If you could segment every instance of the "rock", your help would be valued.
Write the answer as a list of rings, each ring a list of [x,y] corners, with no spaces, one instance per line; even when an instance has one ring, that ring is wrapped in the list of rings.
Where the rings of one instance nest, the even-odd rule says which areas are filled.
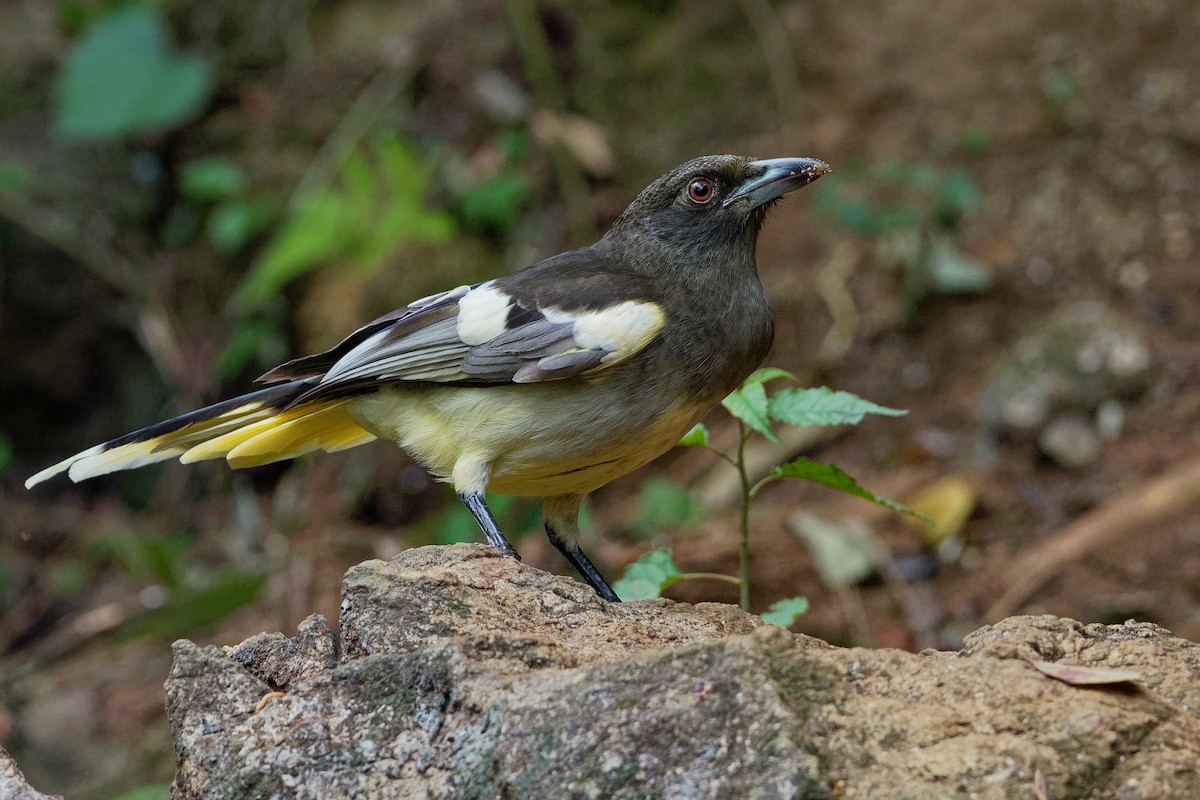
[[[1150,624],[1088,625],[1047,616],[1009,619],[968,636],[962,653],[842,649],[785,630],[723,604],[688,606],[663,599],[609,606],[576,581],[543,573],[478,545],[412,549],[389,562],[369,561],[347,572],[340,628],[336,636],[319,617],[305,621],[297,637],[259,636],[227,650],[179,641],[166,690],[178,761],[174,798],[337,797],[869,798],[1030,797],[1039,770],[1054,799],[1200,797],[1200,648]],[[1139,684],[1084,688],[1049,679],[1031,667],[1027,659],[1138,671]],[[289,692],[252,714],[258,699],[274,688]]]
[[[984,394],[983,405],[984,417],[989,429],[996,432],[1037,431],[1052,417],[1063,411],[1091,413],[1108,400],[1137,393],[1145,387],[1149,379],[1151,359],[1149,344],[1134,324],[1108,308],[1091,301],[1074,306],[1020,339],[998,365]]]
[[[1083,469],[1096,461],[1100,453],[1101,445],[1099,436],[1095,428],[1088,419],[1078,414],[1067,413],[1054,418],[1045,425],[1038,437],[1038,445],[1041,452],[1060,466],[1069,469]]]
[[[60,795],[46,795],[35,790],[28,785],[23,774],[5,750],[0,747],[0,797],[4,800],[63,800]]]

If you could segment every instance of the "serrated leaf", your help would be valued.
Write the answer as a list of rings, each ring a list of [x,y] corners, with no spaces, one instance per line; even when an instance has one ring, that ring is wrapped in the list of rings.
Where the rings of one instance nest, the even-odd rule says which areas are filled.
[[[809,609],[808,599],[804,597],[794,597],[780,600],[774,603],[764,612],[760,616],[764,621],[784,627],[789,627],[801,616],[807,613]]]
[[[698,423],[677,443],[681,446],[704,447],[709,446],[709,431],[703,423]]]
[[[794,382],[798,380],[794,374],[779,368],[771,367],[764,367],[756,370],[742,382],[743,387],[752,384],[762,384],[780,378],[785,378]]]
[[[655,598],[661,596],[662,590],[683,577],[666,548],[659,548],[645,554],[627,568],[621,578],[613,584],[613,588],[621,599],[626,601]]]
[[[761,383],[750,383],[731,393],[722,401],[722,405],[734,416],[771,441],[778,444],[781,442],[771,429],[768,413],[768,402],[765,390]]]
[[[867,413],[888,416],[904,416],[907,411],[882,406],[860,398],[849,392],[832,390],[827,387],[809,388],[787,388],[775,393],[769,400],[768,413],[771,419],[794,425],[823,425],[858,424]]]
[[[802,456],[791,462],[774,467],[769,474],[769,479],[794,478],[802,478],[861,498],[904,514],[917,517],[921,516],[905,505],[877,495],[864,488],[848,474],[835,465],[815,461]]]

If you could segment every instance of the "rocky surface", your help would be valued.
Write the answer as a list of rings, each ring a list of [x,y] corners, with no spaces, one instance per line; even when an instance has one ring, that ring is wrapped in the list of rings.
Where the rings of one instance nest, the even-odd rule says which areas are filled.
[[[166,689],[178,760],[175,798],[496,797],[845,798],[1035,798],[1035,782],[1043,779],[1049,799],[1200,797],[1200,647],[1150,624],[1088,625],[1053,617],[1015,617],[970,635],[961,653],[842,649],[787,631],[724,605],[685,606],[664,599],[608,606],[582,584],[504,559],[480,544],[410,550],[390,562],[370,561],[346,573],[340,631],[313,616],[293,638],[264,634],[225,650],[179,641]],[[1068,685],[1034,670],[1030,660],[1136,671],[1136,682],[1088,687]],[[253,713],[261,697],[275,689],[288,692]]]
[[[0,749],[0,800],[62,800],[61,796],[40,793],[29,786],[24,775],[5,750]]]

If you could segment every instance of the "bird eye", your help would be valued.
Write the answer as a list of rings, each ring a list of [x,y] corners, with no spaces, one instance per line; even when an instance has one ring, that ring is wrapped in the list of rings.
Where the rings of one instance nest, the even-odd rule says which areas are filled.
[[[688,190],[688,195],[691,200],[699,204],[705,204],[712,200],[715,194],[711,181],[705,178],[698,178],[690,183]]]

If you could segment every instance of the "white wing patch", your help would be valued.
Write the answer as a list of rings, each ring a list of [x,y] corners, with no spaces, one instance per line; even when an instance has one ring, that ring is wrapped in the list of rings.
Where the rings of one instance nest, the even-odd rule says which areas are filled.
[[[629,300],[598,311],[572,312],[550,307],[541,310],[549,321],[559,323],[571,322],[574,341],[581,350],[602,350],[607,353],[601,360],[604,365],[620,363],[643,349],[659,333],[666,321],[663,309],[655,302]]]
[[[368,336],[339,358],[318,382],[324,386],[358,380],[441,381],[470,380],[523,383],[556,380],[593,371],[625,361],[644,349],[659,333],[667,320],[662,306],[649,300],[627,300],[599,310],[568,310],[555,306],[544,308],[521,306],[495,282],[490,281],[457,295],[457,313],[434,318],[422,325],[405,328],[403,319]]]
[[[457,320],[457,333],[460,340],[467,345],[475,346],[487,342],[505,332],[509,307],[513,301],[510,296],[492,286],[493,282],[489,281],[466,293],[459,301],[459,312]]]

